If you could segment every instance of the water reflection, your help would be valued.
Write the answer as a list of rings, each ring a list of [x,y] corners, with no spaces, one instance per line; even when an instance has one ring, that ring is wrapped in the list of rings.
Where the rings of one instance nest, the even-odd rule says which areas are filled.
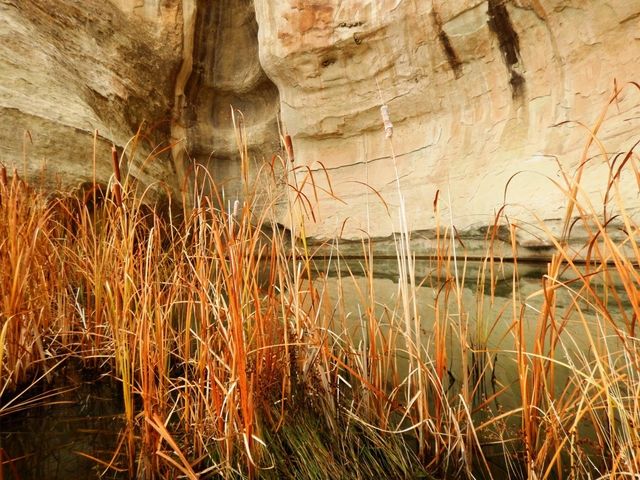
[[[545,265],[521,265],[516,273],[512,264],[494,264],[493,270],[480,263],[459,263],[458,268],[459,290],[454,288],[456,278],[450,277],[445,288],[446,274],[432,261],[415,262],[415,294],[404,303],[399,288],[399,268],[396,260],[376,259],[371,277],[365,275],[364,259],[320,264],[318,269],[327,273],[318,276],[317,289],[324,289],[332,314],[328,324],[318,326],[332,331],[332,337],[350,349],[344,360],[367,365],[367,358],[354,358],[366,352],[368,317],[377,319],[377,341],[384,337],[387,347],[396,350],[396,366],[391,370],[401,382],[408,376],[411,364],[408,342],[403,332],[418,327],[420,359],[431,369],[434,359],[436,324],[446,330],[446,371],[444,388],[450,400],[461,394],[464,371],[461,345],[467,348],[467,373],[471,382],[471,409],[477,425],[506,411],[515,413],[492,425],[493,432],[480,432],[485,446],[491,442],[490,433],[498,440],[493,452],[487,447],[486,456],[496,456],[496,472],[512,472],[516,465],[502,460],[509,445],[504,438],[517,438],[520,421],[518,410],[522,405],[516,352],[518,340],[524,342],[526,352],[532,352],[534,343],[543,337],[543,350],[549,352],[549,334],[540,332],[538,318],[543,305],[542,280],[547,272]],[[94,382],[99,374],[69,367],[55,376],[55,383],[42,388],[63,390],[43,405],[0,417],[0,446],[3,457],[2,479],[74,479],[97,478],[106,472],[103,478],[125,478],[125,474],[106,468],[118,447],[119,433],[124,427],[119,385],[109,380]],[[620,361],[619,337],[589,304],[583,293],[572,289],[572,282],[552,292],[558,297],[551,315],[557,322],[557,342],[553,354],[556,360],[549,368],[556,368],[552,380],[557,397],[561,398],[575,370],[586,369],[594,356],[589,335],[598,336],[609,350],[612,364]],[[619,307],[613,300],[607,307],[615,322],[623,325],[621,311],[628,307],[623,297]],[[581,438],[593,436],[590,427],[581,425]],[[601,291],[604,287],[600,278],[593,278],[594,289]],[[408,387],[402,405],[411,404],[411,393]],[[517,339],[517,325],[522,327],[522,340]],[[403,313],[408,304],[411,310],[406,317]],[[525,357],[530,367],[534,357]],[[571,281],[568,276],[556,281]]]
[[[621,353],[618,336],[590,303],[593,299],[573,286],[574,272],[555,280],[546,279],[547,295],[555,294],[555,306],[550,315],[556,323],[557,332],[541,332],[538,320],[544,303],[543,279],[547,273],[547,266],[539,264],[519,265],[516,273],[512,264],[457,263],[461,296],[455,292],[455,272],[450,264],[449,290],[443,286],[446,280],[443,268],[439,271],[436,262],[419,260],[415,264],[415,295],[409,299],[410,319],[414,319],[414,302],[420,325],[422,358],[427,363],[433,361],[436,322],[447,329],[446,351],[447,363],[446,388],[450,398],[460,394],[462,371],[461,343],[467,346],[467,368],[473,386],[472,407],[480,405],[487,399],[494,398],[478,415],[497,413],[516,409],[522,405],[516,356],[518,340],[528,353],[534,352],[534,344],[543,338],[542,350],[549,355],[549,338],[554,335],[557,340],[553,353],[553,384],[558,395],[562,394],[569,380],[576,370],[584,368],[593,358],[589,336],[598,336],[611,354],[614,362]],[[375,317],[379,322],[379,330],[386,339],[392,337],[394,329],[406,329],[402,315],[404,307],[399,288],[399,267],[396,259],[375,260],[370,286],[364,260],[351,259],[332,263],[325,287],[333,307],[348,319],[343,326],[335,324],[336,331],[343,327],[349,331],[357,346],[366,342],[366,311],[372,290],[375,303]],[[627,299],[621,297],[619,305],[612,300],[607,306],[608,314],[619,329],[624,327],[621,311],[631,306]],[[400,379],[408,374],[407,348],[403,335],[395,335],[395,345],[399,353]],[[592,277],[593,290],[600,292],[604,288],[601,277]],[[517,340],[517,326],[522,328],[523,339]],[[562,288],[550,289],[561,282],[568,282]],[[619,281],[612,273],[611,281],[617,285]],[[533,356],[527,356],[527,362],[532,363]],[[510,421],[520,422],[515,415]]]
[[[69,367],[55,375],[53,384],[32,388],[28,395],[37,395],[45,392],[54,393],[43,404],[0,417],[0,446],[3,457],[2,474],[4,479],[29,480],[66,480],[96,478],[127,478],[110,468],[103,477],[106,467],[85,455],[97,458],[108,464],[117,449],[120,432],[124,425],[122,414],[124,408],[118,393],[118,385],[109,380],[96,380],[100,375],[93,371],[83,374],[79,369]]]

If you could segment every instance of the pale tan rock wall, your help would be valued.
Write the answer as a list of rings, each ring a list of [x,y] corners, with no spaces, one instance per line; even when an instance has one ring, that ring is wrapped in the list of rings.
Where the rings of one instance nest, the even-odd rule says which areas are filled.
[[[94,131],[98,130],[97,151],[97,172],[99,181],[106,182],[112,172],[109,149],[112,143],[122,149],[142,124],[144,133],[158,120],[169,115],[173,92],[172,80],[181,61],[180,1],[166,1],[152,9],[128,12],[115,2],[93,1],[37,2],[17,0],[0,5],[0,103],[2,114],[0,133],[1,161],[10,168],[17,163],[21,168],[23,155],[28,159],[29,176],[39,175],[44,159],[47,165],[45,187],[68,186],[91,180],[93,175]],[[140,172],[138,167],[154,146],[148,142],[142,142],[138,156],[124,168],[146,184],[161,180],[174,187],[171,161],[165,157],[159,158]],[[169,131],[168,126],[161,125],[152,132],[151,141],[162,141]],[[22,140],[24,130],[31,132],[33,143],[29,142],[25,153]]]
[[[492,215],[507,201],[510,219],[521,218],[523,242],[532,240],[525,230],[534,233],[532,213],[546,220],[561,219],[566,201],[549,180],[559,180],[557,159],[569,173],[574,173],[587,137],[578,126],[552,126],[569,119],[593,126],[617,83],[640,79],[640,2],[615,0],[569,1],[436,0],[429,2],[395,0],[355,1],[256,0],[261,64],[280,90],[283,122],[292,137],[297,164],[310,166],[325,189],[323,165],[329,172],[334,193],[344,204],[324,194],[319,202],[320,220],[306,223],[306,233],[324,238],[339,234],[355,239],[364,231],[380,238],[398,230],[398,195],[391,147],[384,135],[380,113],[381,102],[388,104],[395,131],[393,143],[409,229],[430,230],[436,226],[433,205],[437,190],[446,202],[450,193],[453,223],[462,231],[492,224]],[[640,117],[640,92],[630,88],[610,111],[600,135],[609,155],[632,146]],[[605,186],[606,166],[594,147],[585,178],[585,187],[596,200]],[[627,206],[639,214],[638,185],[631,171],[622,178]],[[442,201],[443,222],[448,222],[449,211]],[[373,190],[386,200],[391,216]]]
[[[44,158],[47,166],[45,188],[67,187],[93,180],[94,132],[98,131],[96,146],[97,180],[105,184],[113,173],[110,150],[112,144],[130,151],[130,141],[140,127],[143,136],[137,147],[137,154],[122,165],[145,186],[158,182],[164,182],[177,200],[189,167],[195,162],[206,164],[218,184],[240,175],[238,150],[231,120],[231,106],[243,112],[246,119],[250,154],[255,164],[279,151],[277,120],[279,101],[277,89],[264,73],[258,61],[257,26],[251,0],[88,0],[42,1],[16,0],[0,3],[0,161],[11,170],[14,165],[23,176],[23,159],[27,157],[27,175],[39,179]],[[148,155],[173,143],[175,147],[147,162]],[[231,196],[238,188],[237,182],[226,185]]]
[[[140,155],[129,162],[132,174],[145,185],[161,180],[178,196],[189,167],[194,161],[205,164],[218,184],[240,175],[235,134],[230,119],[231,105],[245,114],[251,161],[257,165],[281,151],[277,115],[292,138],[297,167],[310,166],[318,187],[333,191],[333,197],[317,188],[318,200],[307,183],[306,197],[316,209],[316,223],[305,213],[306,234],[327,238],[339,234],[354,240],[364,233],[384,239],[399,228],[396,175],[391,146],[384,134],[379,106],[387,103],[394,126],[393,145],[409,229],[430,233],[437,225],[432,206],[438,191],[443,225],[451,215],[458,230],[473,234],[492,223],[492,216],[507,200],[509,219],[520,219],[522,241],[535,241],[534,213],[557,230],[554,220],[562,218],[565,201],[551,182],[560,180],[558,163],[573,174],[586,141],[586,132],[575,124],[552,127],[569,119],[593,126],[617,83],[640,79],[640,0],[593,0],[589,2],[561,0],[351,0],[70,0],[65,2],[16,0],[0,4],[0,162],[22,170],[25,144],[28,174],[39,178],[43,157],[47,163],[46,186],[71,185],[91,180],[95,129],[97,133],[97,175],[103,183],[111,177],[110,146],[125,147],[140,125],[151,134],[139,145]],[[607,154],[623,151],[637,140],[640,98],[637,89],[627,89],[610,109],[600,135]],[[593,199],[600,199],[608,171],[601,155],[592,147],[583,184]],[[638,215],[638,187],[634,176],[623,173],[621,189],[631,213]],[[176,144],[140,171],[141,164],[154,147]],[[224,184],[229,198],[240,195],[238,181]],[[297,219],[283,214],[283,221],[297,229]],[[300,168],[297,181],[302,184],[306,170]]]

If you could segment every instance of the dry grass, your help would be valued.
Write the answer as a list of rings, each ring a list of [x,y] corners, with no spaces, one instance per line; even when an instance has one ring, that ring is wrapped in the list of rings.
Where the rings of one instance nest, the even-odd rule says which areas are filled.
[[[376,261],[369,242],[363,242],[364,284],[342,259],[336,244],[330,258],[316,255],[304,238],[304,221],[314,217],[310,206],[319,189],[310,170],[293,169],[288,156],[261,164],[256,181],[250,181],[243,118],[234,111],[242,167],[243,197],[229,200],[205,170],[195,165],[189,172],[193,195],[182,199],[183,211],[157,211],[145,206],[145,194],[119,172],[119,157],[115,155],[112,183],[75,195],[46,196],[31,188],[14,173],[9,180],[3,169],[0,188],[0,395],[3,399],[0,415],[27,398],[29,384],[55,374],[55,368],[71,357],[118,380],[124,402],[125,427],[116,453],[94,455],[97,464],[135,478],[211,477],[238,478],[415,478],[421,476],[559,478],[627,477],[640,475],[640,403],[639,344],[636,332],[640,298],[638,226],[627,213],[617,187],[622,175],[639,177],[635,153],[609,160],[611,174],[606,185],[609,211],[596,211],[580,188],[582,168],[561,186],[568,199],[564,234],[557,239],[540,224],[556,251],[537,291],[523,297],[516,267],[510,279],[511,295],[502,305],[494,294],[501,270],[497,231],[506,226],[514,243],[518,225],[499,214],[487,237],[487,255],[474,280],[476,293],[471,301],[463,294],[470,270],[444,198],[434,202],[439,222],[441,211],[449,214],[438,234],[431,276],[418,279],[399,181],[400,208],[396,239],[399,277],[397,303],[381,306],[375,284]],[[350,281],[355,285],[360,309],[354,326],[344,296],[332,303],[329,290],[343,292]],[[298,234],[276,227],[276,204],[289,201],[290,222]],[[577,251],[570,237],[573,221],[581,222],[591,237]],[[518,373],[512,383],[501,384],[495,374],[497,357]],[[417,302],[426,285],[434,294],[428,326]],[[501,397],[509,390],[518,390],[517,403],[503,407]],[[591,132],[582,165],[596,139],[601,120]],[[288,184],[290,192],[282,199],[277,185]],[[623,236],[612,226],[622,225]]]

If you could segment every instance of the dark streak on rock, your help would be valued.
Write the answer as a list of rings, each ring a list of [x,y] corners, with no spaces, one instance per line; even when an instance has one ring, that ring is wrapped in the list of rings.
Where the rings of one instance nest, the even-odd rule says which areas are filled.
[[[512,98],[516,99],[517,98],[521,98],[524,96],[525,88],[525,80],[523,76],[514,70],[510,70],[510,78],[509,82],[512,90]]]
[[[214,8],[210,0],[200,0],[196,2],[198,11],[204,13],[197,15],[196,19],[194,37],[193,60],[193,64],[191,73],[185,86],[185,93],[189,107],[196,117],[191,118],[197,118],[193,107],[198,103],[198,98],[206,82],[206,70],[215,70],[216,65],[217,39],[214,32],[217,32],[217,27],[220,22],[221,13],[219,8]],[[189,122],[188,128],[196,122]]]
[[[507,9],[505,5],[505,0],[488,0],[488,9],[487,13],[489,18],[488,23],[490,30],[496,35],[502,55],[510,75],[509,83],[512,91],[512,99],[522,98],[525,90],[525,80],[523,76],[515,70],[520,60],[520,49],[519,38],[513,26]]]
[[[454,50],[450,40],[443,28],[441,20],[437,11],[434,9],[432,12],[432,16],[436,27],[436,31],[448,62],[457,80],[462,74],[462,63]]]
[[[458,57],[452,46],[448,36],[444,31],[438,32],[438,37],[442,45],[446,55],[449,63],[457,79],[461,76],[461,62]]]

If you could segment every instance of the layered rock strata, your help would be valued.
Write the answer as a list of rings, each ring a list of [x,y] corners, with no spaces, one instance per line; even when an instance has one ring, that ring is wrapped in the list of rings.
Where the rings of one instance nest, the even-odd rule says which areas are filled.
[[[570,176],[576,172],[589,133],[576,122],[593,127],[617,84],[638,79],[640,54],[640,3],[605,0],[582,2],[563,0],[435,0],[427,2],[392,0],[344,2],[340,1],[256,0],[261,63],[280,90],[283,122],[292,138],[297,163],[310,166],[318,185],[333,192],[318,201],[319,221],[307,223],[306,232],[323,238],[339,235],[351,239],[366,235],[385,237],[400,230],[398,179],[408,230],[433,232],[438,223],[433,203],[438,198],[441,225],[453,222],[459,231],[480,236],[504,204],[510,220],[519,222],[518,237],[531,247],[544,246],[536,215],[558,234],[567,198],[552,182],[562,182],[560,167]],[[614,102],[599,133],[605,152],[591,148],[582,184],[594,202],[602,198],[609,172],[603,153],[612,158],[637,142],[640,92],[630,87]],[[625,171],[619,187],[629,209],[639,214],[638,183],[632,171]],[[392,143],[386,138],[379,107],[386,103],[394,129]],[[329,173],[331,184],[326,183],[325,170]]]
[[[616,86],[637,79],[640,48],[640,3],[617,0],[434,0],[426,2],[411,0],[180,0],[38,1],[15,0],[0,4],[0,162],[32,178],[40,178],[43,159],[48,167],[44,187],[70,186],[95,179],[105,184],[112,176],[110,145],[125,153],[123,169],[145,186],[163,182],[177,199],[194,162],[205,165],[218,185],[224,183],[230,201],[240,196],[240,171],[237,136],[230,118],[244,116],[250,164],[258,167],[280,151],[279,111],[284,133],[291,136],[297,174],[287,180],[292,185],[305,185],[302,198],[314,209],[314,218],[303,208],[281,218],[290,226],[322,239],[336,236],[355,241],[363,235],[385,240],[405,224],[422,246],[439,226],[451,224],[469,237],[481,238],[499,210],[518,223],[520,244],[543,249],[537,217],[558,234],[567,199],[555,185],[576,174],[589,133],[581,125],[593,127]],[[627,88],[611,105],[598,133],[602,150],[595,144],[587,154],[582,186],[593,202],[609,202],[609,213],[615,213],[612,197],[604,192],[609,172],[606,159],[628,150],[637,139],[640,93],[636,87]],[[620,194],[632,216],[640,214],[636,175],[624,170],[619,180]],[[379,107],[387,105],[393,127],[393,139],[387,139]],[[142,137],[132,158],[130,140],[141,127]],[[173,145],[149,161],[149,156]]]

